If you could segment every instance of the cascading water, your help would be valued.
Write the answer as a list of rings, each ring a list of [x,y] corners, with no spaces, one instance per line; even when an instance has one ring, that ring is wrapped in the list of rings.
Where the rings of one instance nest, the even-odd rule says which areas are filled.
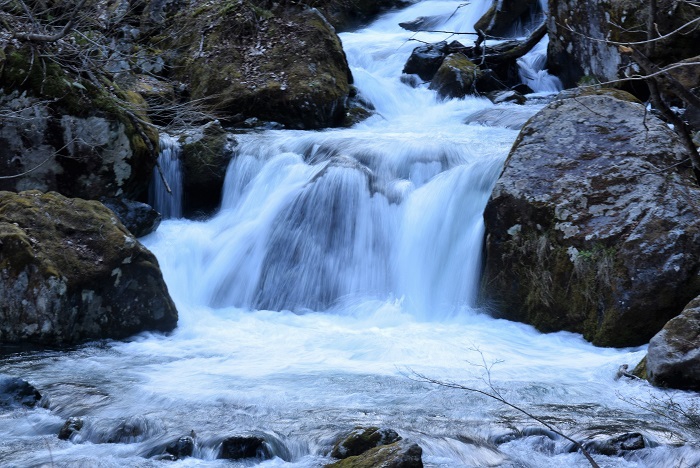
[[[178,329],[169,336],[144,334],[129,341],[87,346],[74,351],[11,356],[0,362],[0,372],[31,377],[32,382],[51,396],[51,410],[9,411],[0,414],[0,463],[4,466],[171,466],[148,457],[162,452],[165,445],[194,430],[198,438],[193,457],[177,462],[179,466],[250,466],[259,462],[215,460],[222,436],[251,432],[266,437],[276,457],[260,466],[322,467],[337,436],[360,424],[388,426],[421,445],[426,467],[500,466],[587,466],[587,461],[556,436],[519,437],[513,430],[536,425],[532,420],[472,393],[412,381],[411,371],[484,389],[486,378],[508,399],[580,439],[605,432],[642,431],[650,444],[673,441],[680,429],[625,402],[631,399],[663,395],[640,382],[617,381],[613,376],[621,363],[638,363],[645,350],[597,349],[569,332],[543,335],[528,326],[494,319],[474,307],[483,239],[482,210],[517,132],[515,123],[536,112],[538,106],[505,105],[508,116],[495,119],[499,126],[481,126],[485,115],[497,109],[484,98],[440,101],[424,85],[413,89],[400,81],[401,68],[414,45],[408,38],[434,42],[446,38],[438,34],[412,35],[396,25],[420,16],[444,17],[436,29],[468,31],[490,2],[475,2],[467,8],[454,1],[427,1],[383,17],[364,30],[341,35],[360,93],[376,107],[376,115],[352,128],[319,132],[271,131],[236,136],[239,143],[227,174],[221,211],[207,222],[171,219],[143,241],[156,254],[180,314]],[[638,450],[626,457],[596,456],[602,467],[697,465],[700,455],[692,446],[662,446]],[[59,441],[55,436],[66,417],[82,416],[86,426],[70,441]],[[481,362],[498,361],[485,376]],[[676,401],[684,403],[691,397],[677,392]]]
[[[182,173],[180,165],[180,144],[176,139],[169,135],[162,133],[159,140],[160,152],[158,159],[160,170],[154,170],[154,172],[149,191],[149,203],[153,206],[156,211],[160,212],[164,219],[178,218],[182,217]]]

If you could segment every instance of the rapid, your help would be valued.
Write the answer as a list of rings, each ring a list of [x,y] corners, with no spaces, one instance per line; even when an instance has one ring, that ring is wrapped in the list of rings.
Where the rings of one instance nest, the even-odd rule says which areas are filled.
[[[631,403],[665,398],[665,394],[642,382],[615,378],[620,364],[636,365],[646,350],[597,348],[572,333],[541,334],[530,326],[493,318],[478,302],[484,231],[482,212],[521,124],[543,104],[495,106],[483,96],[441,101],[425,84],[412,88],[401,81],[402,66],[416,45],[448,39],[449,34],[407,32],[397,25],[424,15],[442,17],[436,29],[469,32],[491,3],[427,0],[385,15],[361,30],[340,34],[361,97],[375,106],[375,115],[351,128],[320,131],[271,130],[235,135],[238,144],[227,173],[220,211],[206,221],[180,219],[180,203],[166,201],[169,217],[156,232],[140,240],[157,256],[180,317],[177,329],[168,336],[144,333],[130,340],[93,343],[72,350],[12,354],[0,359],[0,373],[26,378],[50,397],[50,408],[0,412],[0,465],[22,467],[214,466],[312,467],[331,462],[329,452],[337,438],[358,425],[389,427],[423,447],[423,461],[427,467],[586,467],[589,462],[564,439],[533,430],[528,438],[513,435],[540,425],[526,416],[482,395],[423,382],[420,376],[500,393],[510,402],[548,421],[575,439],[641,431],[649,445],[626,458],[595,455],[601,467],[694,466],[700,463],[700,452],[682,440],[691,437],[673,423]],[[224,435],[262,433],[275,449],[272,460],[217,461],[217,444]],[[557,90],[557,81],[541,69],[546,43],[521,62],[523,78],[542,96]],[[196,432],[198,443],[193,457],[171,463],[148,458],[189,431]],[[66,417],[81,416],[86,426],[69,442],[55,438]],[[690,403],[692,396],[676,391],[675,401]],[[125,436],[124,425],[138,428]],[[171,141],[169,160],[176,151]]]

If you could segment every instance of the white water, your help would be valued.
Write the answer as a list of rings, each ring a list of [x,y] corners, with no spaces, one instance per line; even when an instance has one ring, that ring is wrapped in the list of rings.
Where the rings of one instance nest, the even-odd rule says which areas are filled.
[[[179,218],[182,217],[182,195],[183,187],[180,157],[181,149],[178,141],[169,135],[161,133],[159,142],[160,152],[158,159],[160,170],[154,170],[153,176],[149,193],[149,203],[153,206],[155,210],[161,213],[163,219]],[[163,178],[167,182],[170,192],[166,188]]]
[[[484,389],[484,369],[477,364],[498,361],[491,370],[491,380],[507,399],[553,422],[570,435],[582,439],[599,434],[640,431],[654,443],[676,441],[682,432],[667,421],[629,405],[623,399],[662,395],[644,383],[614,380],[619,364],[639,362],[645,351],[595,348],[576,335],[565,333],[543,335],[528,326],[491,318],[474,307],[483,239],[482,210],[517,131],[508,128],[509,119],[501,114],[499,128],[463,123],[469,116],[495,108],[481,97],[441,102],[425,87],[413,89],[399,82],[400,71],[414,44],[397,23],[417,17],[453,12],[459,2],[426,2],[384,17],[365,30],[341,35],[359,89],[376,107],[377,115],[351,129],[320,132],[275,131],[241,136],[226,181],[221,212],[208,222],[169,220],[143,242],[157,255],[181,317],[176,331],[167,337],[145,334],[129,342],[112,342],[68,352],[10,356],[0,363],[0,371],[26,378],[52,397],[50,410],[8,411],[0,414],[0,466],[172,466],[145,457],[193,429],[199,437],[196,457],[177,462],[175,466],[252,466],[258,462],[235,463],[214,460],[219,438],[232,433],[259,431],[281,446],[276,457],[260,466],[323,466],[336,437],[357,425],[389,426],[423,446],[426,467],[493,466],[588,466],[582,455],[566,451],[567,443],[532,436],[497,446],[488,441],[511,430],[537,426],[533,421],[479,395],[412,381],[411,371]],[[595,456],[602,466],[691,466],[700,462],[698,452],[689,447],[659,447],[640,451],[627,459]],[[444,28],[468,29],[489,5],[482,0],[460,10]],[[58,441],[55,434],[68,416],[84,416],[87,426],[71,441]],[[144,430],[141,435],[108,443],[124,420]],[[538,109],[502,106],[516,118]],[[442,40],[439,35],[421,35],[422,40]],[[674,397],[683,403],[692,397],[680,393]]]

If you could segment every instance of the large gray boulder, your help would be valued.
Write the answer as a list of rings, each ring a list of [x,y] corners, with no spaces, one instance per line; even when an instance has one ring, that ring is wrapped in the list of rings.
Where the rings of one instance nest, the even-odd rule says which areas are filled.
[[[101,338],[124,338],[142,331],[171,331],[177,324],[177,311],[169,295],[156,259],[118,220],[115,214],[99,202],[67,198],[55,192],[26,191],[20,193],[0,192],[0,313],[0,343],[27,343],[55,346],[73,344]]]
[[[487,300],[501,317],[529,323],[546,332],[564,330],[581,333],[587,339],[599,346],[631,346],[646,343],[668,320],[681,312],[685,304],[700,293],[700,191],[687,163],[689,155],[674,132],[638,104],[624,99],[627,93],[602,91],[586,95],[570,94],[551,103],[526,123],[513,147],[485,210],[487,254],[482,289]]]
[[[700,390],[700,297],[697,297],[689,303],[680,315],[670,320],[650,341],[646,361],[647,378],[653,384],[658,386],[692,390]]]

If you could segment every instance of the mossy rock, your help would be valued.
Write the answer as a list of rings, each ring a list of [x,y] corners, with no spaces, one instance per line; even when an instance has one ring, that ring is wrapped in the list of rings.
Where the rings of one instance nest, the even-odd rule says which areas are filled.
[[[441,98],[460,98],[470,94],[476,94],[475,84],[483,72],[462,53],[454,53],[447,56],[442,63],[434,76],[430,85],[430,89],[435,90]]]
[[[0,296],[4,299],[0,305],[0,341],[5,344],[15,343],[58,346],[105,338],[122,338],[144,331],[170,331],[176,326],[177,312],[164,283],[156,258],[131,235],[117,219],[113,212],[99,202],[67,198],[55,192],[26,191],[20,193],[0,192]]]
[[[385,428],[373,427],[366,428],[358,427],[337,443],[331,453],[332,457],[342,459],[359,455],[371,449],[381,445],[387,445],[401,440],[401,438],[394,430]]]
[[[173,30],[188,32],[170,40],[169,48],[183,51],[175,61],[175,78],[190,84],[191,97],[208,103],[219,112],[230,116],[255,117],[262,120],[279,122],[289,128],[309,129],[340,125],[345,115],[345,107],[352,79],[340,41],[333,28],[317,10],[294,5],[278,6],[268,10],[253,2],[224,2],[202,1],[172,17]]]
[[[331,464],[326,465],[326,468],[374,468],[378,467],[389,468],[423,468],[421,447],[416,444],[404,441],[400,441],[391,444],[379,446],[368,450],[360,455],[352,456]]]

